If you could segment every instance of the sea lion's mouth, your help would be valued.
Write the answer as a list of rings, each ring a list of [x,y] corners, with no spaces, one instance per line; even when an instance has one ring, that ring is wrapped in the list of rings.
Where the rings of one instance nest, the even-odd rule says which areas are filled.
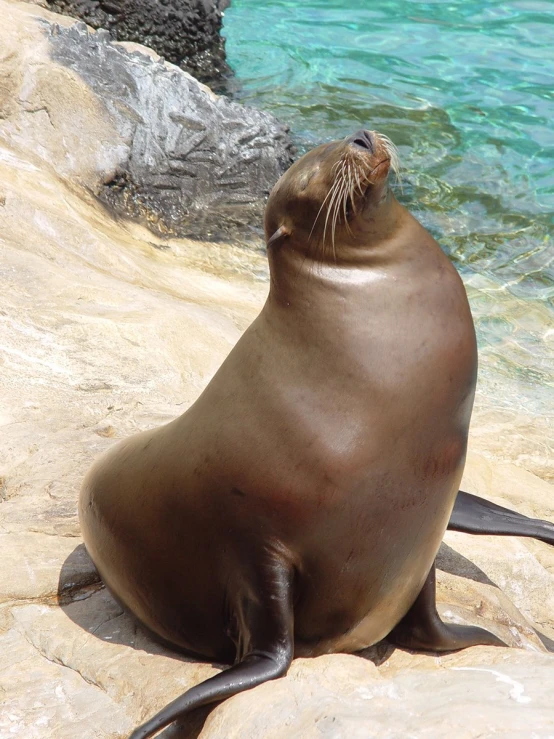
[[[387,156],[382,159],[370,170],[364,174],[362,185],[354,194],[354,206],[349,208],[349,213],[355,214],[358,211],[363,209],[370,195],[370,191],[374,186],[376,181],[380,180],[388,171],[391,166],[391,159]]]
[[[381,173],[381,168],[386,164],[387,172],[391,165],[391,157],[386,157],[380,161],[375,167],[373,167],[369,174],[369,180],[370,180],[365,192],[366,196],[368,191],[372,184],[372,180],[377,174],[377,178]]]

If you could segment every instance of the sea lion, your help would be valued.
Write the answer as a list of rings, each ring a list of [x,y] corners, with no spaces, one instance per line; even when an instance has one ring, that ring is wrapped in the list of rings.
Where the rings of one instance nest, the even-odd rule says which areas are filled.
[[[396,151],[386,136],[363,129],[346,139],[319,146],[294,164],[275,186],[267,204],[265,224],[271,275],[268,301],[194,405],[174,422],[122,441],[95,464],[84,481],[80,502],[80,518],[86,546],[108,588],[138,619],[163,640],[202,658],[235,665],[186,692],[132,734],[132,739],[147,738],[187,712],[285,674],[294,656],[359,650],[387,637],[396,645],[429,650],[449,650],[477,644],[502,645],[498,637],[478,627],[442,623],[435,607],[435,558],[454,506],[463,469],[476,379],[477,351],[472,319],[462,281],[434,239],[394,197],[388,185],[389,170],[397,165]],[[481,514],[487,503],[462,495],[454,525],[486,531]]]

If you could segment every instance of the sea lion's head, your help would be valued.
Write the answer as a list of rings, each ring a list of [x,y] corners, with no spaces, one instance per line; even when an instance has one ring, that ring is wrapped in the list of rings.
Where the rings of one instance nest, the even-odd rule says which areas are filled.
[[[391,199],[388,183],[389,169],[398,172],[398,154],[390,139],[378,132],[362,129],[343,140],[324,144],[307,153],[290,167],[277,183],[270,194],[265,215],[265,231],[268,248],[278,248],[288,245],[299,251],[304,251],[320,261],[337,259],[342,249],[367,244],[372,235],[387,227],[386,218],[387,206]]]

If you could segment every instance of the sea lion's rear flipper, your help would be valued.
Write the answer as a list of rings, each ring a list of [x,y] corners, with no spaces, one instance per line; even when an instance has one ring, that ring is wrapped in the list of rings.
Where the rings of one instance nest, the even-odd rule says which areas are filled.
[[[171,723],[199,707],[218,702],[270,680],[283,676],[287,671],[292,661],[294,642],[293,630],[292,575],[284,566],[276,565],[269,574],[266,570],[263,580],[235,605],[235,614],[238,632],[235,638],[237,649],[237,662],[228,669],[192,688],[169,704],[151,719],[133,731],[129,739],[147,739]]]
[[[472,494],[459,490],[447,529],[451,530],[480,535],[486,534],[495,535],[509,535],[535,538],[550,544],[554,544],[554,524],[538,519],[533,519],[495,504]]]
[[[434,563],[421,591],[416,600],[406,615],[387,637],[389,641],[397,646],[418,650],[433,651],[452,651],[475,645],[483,645],[506,646],[506,644],[493,634],[477,626],[446,624],[440,620],[436,607],[436,568]]]

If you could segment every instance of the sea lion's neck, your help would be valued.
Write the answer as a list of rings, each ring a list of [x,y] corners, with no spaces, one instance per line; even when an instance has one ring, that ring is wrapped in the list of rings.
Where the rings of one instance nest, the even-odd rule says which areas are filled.
[[[304,244],[295,244],[294,240],[276,249],[269,248],[270,277],[271,276],[269,302],[277,305],[310,305],[320,297],[329,302],[333,295],[340,301],[348,298],[358,286],[366,285],[390,275],[410,257],[406,254],[407,245],[414,244],[417,252],[423,246],[436,247],[436,243],[414,217],[392,197],[387,205],[386,218],[381,214],[377,217],[368,216],[365,220],[357,242],[341,241],[338,231],[335,238],[335,249],[306,249]]]

